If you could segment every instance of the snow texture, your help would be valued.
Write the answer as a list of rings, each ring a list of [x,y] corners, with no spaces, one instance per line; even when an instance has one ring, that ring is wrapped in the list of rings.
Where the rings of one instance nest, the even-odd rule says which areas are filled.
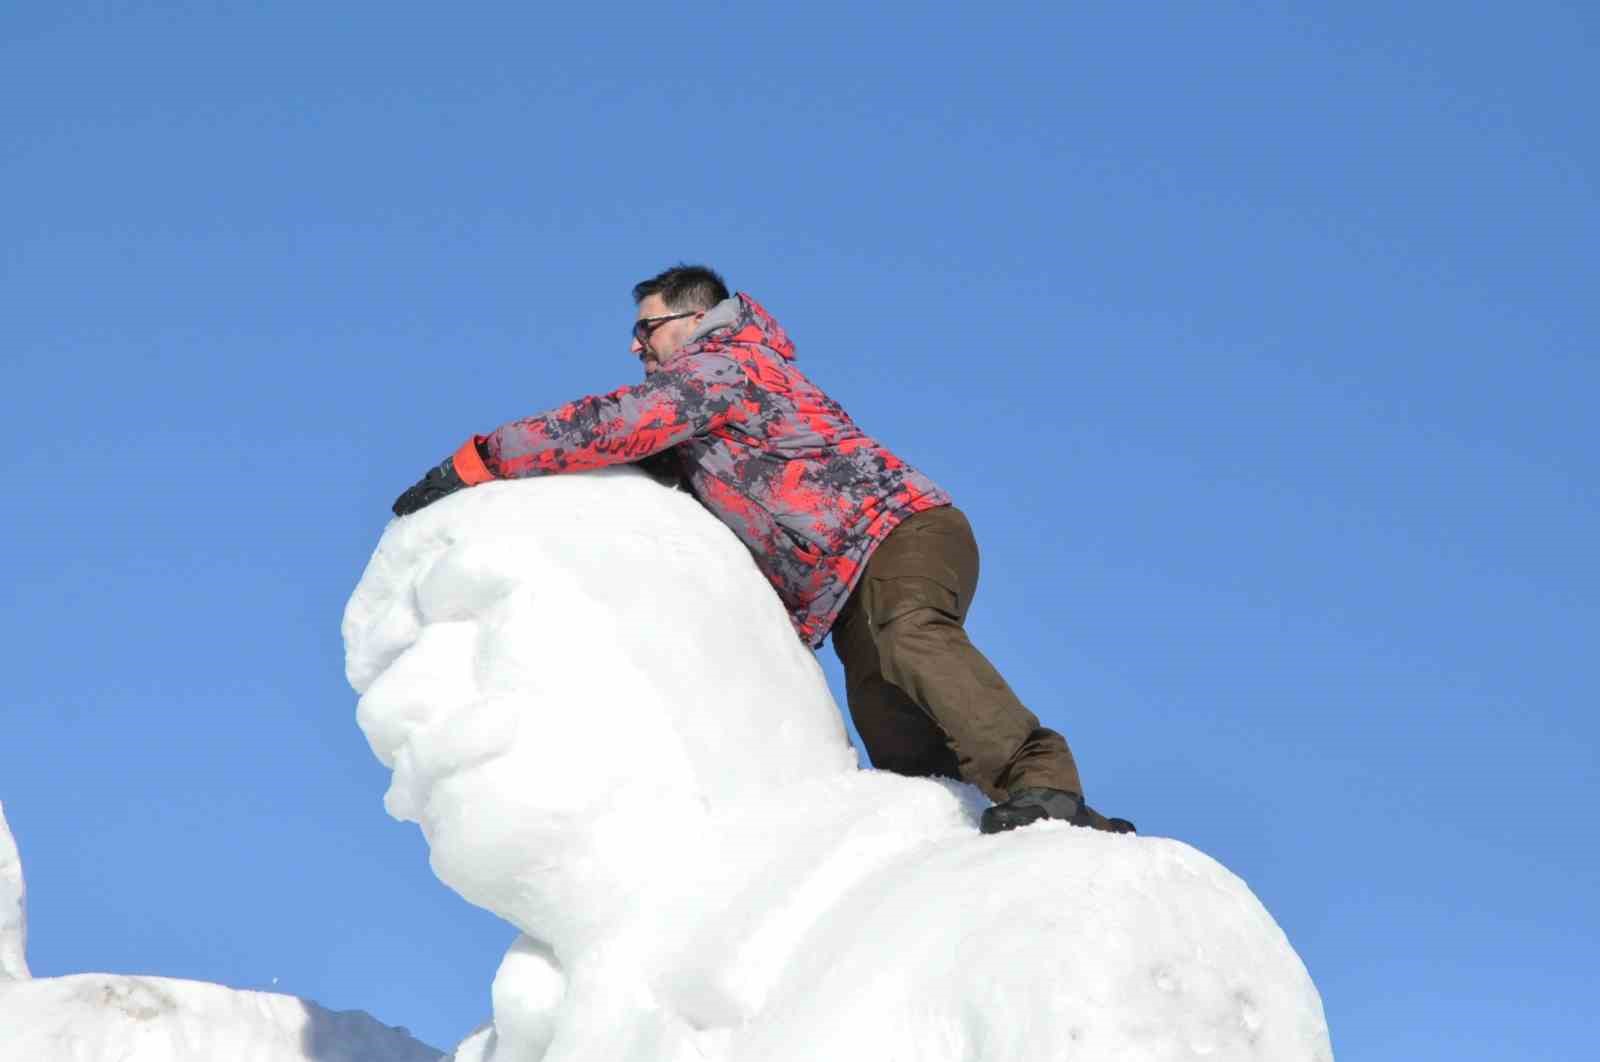
[[[153,977],[82,974],[0,984],[0,1062],[345,1062],[439,1062],[441,1053],[359,1011],[333,1012],[292,996],[231,989],[209,983]]]
[[[974,828],[983,800],[971,786],[859,770],[819,667],[739,541],[690,497],[624,468],[473,487],[389,526],[344,614],[348,677],[361,696],[357,718],[377,757],[394,771],[385,803],[392,816],[421,824],[441,880],[522,930],[492,985],[493,1021],[457,1047],[457,1062],[876,1059],[881,1060],[1331,1060],[1321,1001],[1298,955],[1243,882],[1205,855],[1175,840],[1102,834],[1053,822],[990,838]]]
[[[368,1062],[438,1062],[442,1053],[358,1011],[334,1012],[298,998],[272,993],[236,990],[209,983],[164,978],[92,974],[30,979],[23,955],[25,929],[22,870],[18,853],[0,808],[0,1062]]]
[[[26,893],[19,853],[5,818],[3,804],[0,804],[0,982],[13,979],[28,979],[30,975],[26,960]]]

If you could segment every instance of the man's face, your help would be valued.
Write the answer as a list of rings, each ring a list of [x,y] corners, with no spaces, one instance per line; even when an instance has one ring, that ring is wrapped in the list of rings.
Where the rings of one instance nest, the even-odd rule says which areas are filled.
[[[669,320],[653,322],[649,325],[647,338],[642,343],[636,333],[630,344],[630,351],[640,358],[647,376],[657,370],[661,361],[686,344],[705,316],[705,310],[700,310]],[[668,316],[681,312],[669,309],[661,295],[651,294],[638,304],[635,321]]]

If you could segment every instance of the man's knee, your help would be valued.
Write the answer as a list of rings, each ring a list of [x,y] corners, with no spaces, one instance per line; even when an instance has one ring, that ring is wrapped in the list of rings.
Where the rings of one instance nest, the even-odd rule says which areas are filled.
[[[947,659],[955,639],[965,637],[960,624],[953,616],[937,608],[921,607],[902,613],[875,632],[881,671],[886,679],[900,688],[909,690],[919,685],[916,679],[936,671]]]

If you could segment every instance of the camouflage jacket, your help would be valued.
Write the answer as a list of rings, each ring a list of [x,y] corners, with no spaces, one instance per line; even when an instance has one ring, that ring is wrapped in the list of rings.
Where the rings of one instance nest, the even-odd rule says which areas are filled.
[[[682,476],[698,499],[740,537],[786,606],[799,636],[814,648],[822,643],[877,545],[908,515],[951,503],[939,487],[861,431],[842,408],[794,368],[795,348],[780,325],[748,295],[741,293],[711,309],[688,344],[668,357],[642,383],[575,401],[547,413],[506,424],[479,441],[490,474],[513,478],[577,471],[640,460],[670,449]]]

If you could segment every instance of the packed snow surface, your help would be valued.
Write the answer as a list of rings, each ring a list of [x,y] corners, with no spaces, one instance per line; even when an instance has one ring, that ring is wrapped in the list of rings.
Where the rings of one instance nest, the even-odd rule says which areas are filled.
[[[1331,1060],[1320,997],[1285,936],[1240,879],[1177,840],[1103,834],[1055,823],[989,837],[974,826],[984,800],[970,786],[859,770],[816,659],[796,638],[781,605],[735,537],[688,496],[625,467],[466,489],[388,527],[344,615],[348,678],[362,695],[357,717],[377,757],[394,771],[385,804],[392,815],[421,824],[440,879],[522,930],[492,985],[493,1022],[457,1048],[457,1062],[886,1059],[918,1060]]]
[[[5,818],[3,805],[0,805],[0,981],[11,979],[24,979],[30,976],[26,961],[26,921],[25,888],[19,854]]]

